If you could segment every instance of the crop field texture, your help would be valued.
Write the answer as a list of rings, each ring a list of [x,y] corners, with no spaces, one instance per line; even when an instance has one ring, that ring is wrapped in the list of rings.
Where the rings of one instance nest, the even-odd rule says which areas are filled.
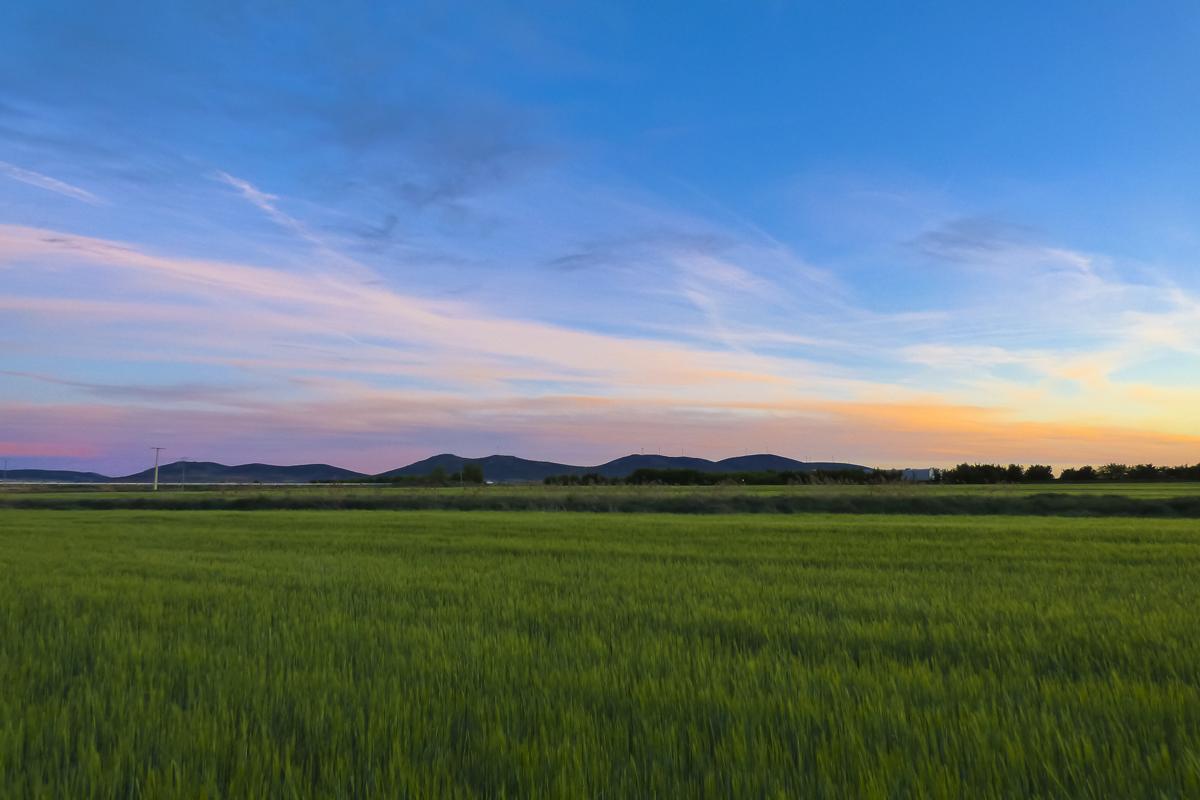
[[[1200,527],[1195,520],[789,515],[719,516],[353,511],[69,511],[1,509],[0,531],[0,797],[30,797],[800,797],[1200,797]]]
[[[938,515],[984,515],[1117,516],[1200,519],[1200,483],[1104,484],[1073,484],[968,486],[914,485],[853,486],[580,486],[506,485],[458,488],[427,488],[339,485],[165,487],[157,493],[140,486],[61,489],[53,486],[16,485],[0,486],[0,508],[74,510],[352,510],[563,511],[716,514],[745,513],[872,513]]]

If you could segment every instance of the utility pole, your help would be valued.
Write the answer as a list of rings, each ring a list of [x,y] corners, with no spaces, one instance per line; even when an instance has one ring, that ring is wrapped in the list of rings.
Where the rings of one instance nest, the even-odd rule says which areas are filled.
[[[166,448],[160,447],[151,447],[155,452],[155,459],[153,479],[153,486],[152,491],[158,491],[159,460],[160,452]]]
[[[7,483],[8,477],[8,460],[6,457],[3,461],[3,481]]]
[[[186,465],[189,457],[183,456],[180,461],[182,471],[180,485],[183,489],[186,485]]]

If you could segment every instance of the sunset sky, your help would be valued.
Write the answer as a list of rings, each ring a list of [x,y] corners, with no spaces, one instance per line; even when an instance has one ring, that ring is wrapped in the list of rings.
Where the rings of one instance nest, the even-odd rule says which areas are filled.
[[[498,452],[585,465],[640,451],[718,458],[754,452],[882,466],[936,466],[960,461],[1196,463],[1200,457],[1200,6],[1193,2],[825,3],[380,4],[374,9],[325,3],[93,3],[42,0],[0,4],[0,456],[17,466],[134,472],[162,445],[165,460],[324,462],[375,472],[444,451],[474,457]]]

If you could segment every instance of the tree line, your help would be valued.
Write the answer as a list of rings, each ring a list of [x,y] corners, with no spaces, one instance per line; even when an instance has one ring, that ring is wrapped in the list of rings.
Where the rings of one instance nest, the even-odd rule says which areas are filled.
[[[1151,482],[1162,481],[1200,481],[1200,464],[1169,467],[1150,464],[1130,465],[1111,463],[1099,467],[1089,466],[1063,469],[1057,480],[1066,483],[1105,481]],[[993,464],[969,464],[963,463],[949,469],[933,470],[932,482],[948,484],[1044,483],[1056,480],[1051,465],[1031,465],[1027,467],[1016,464],[1003,465]]]
[[[394,486],[433,487],[457,486],[466,484],[479,485],[485,482],[483,467],[479,463],[469,462],[462,466],[460,471],[450,473],[445,468],[438,466],[425,475],[406,475],[372,476],[350,479],[314,481],[312,483],[351,483],[384,484]]]
[[[1074,482],[1107,481],[1133,481],[1142,482],[1165,481],[1200,481],[1200,464],[1175,466],[1169,467],[1150,464],[1129,465],[1112,463],[1097,468],[1089,466],[1063,470],[1059,480]]]
[[[568,474],[546,477],[543,482],[547,485],[571,486],[582,485],[693,485],[700,486],[733,485],[883,484],[901,481],[903,474],[901,470],[877,470],[867,471],[854,469],[836,470],[787,471],[708,472],[683,468],[639,468],[626,477],[608,477],[598,473]]]
[[[546,485],[572,486],[605,485],[824,485],[841,484],[872,485],[904,482],[904,473],[900,470],[839,470],[728,472],[707,472],[691,469],[640,468],[626,477],[610,477],[597,473],[555,475],[543,479]],[[1087,466],[1064,469],[1056,479],[1053,466],[1041,464],[1032,465],[963,463],[949,468],[932,470],[930,482],[944,484],[1035,484],[1055,482],[1127,481],[1132,482],[1173,481],[1200,481],[1200,464],[1170,467],[1145,464],[1131,466],[1113,463],[1099,467]]]
[[[1035,464],[1027,467],[1016,464],[1003,465],[995,464],[968,464],[964,463],[948,469],[936,469],[932,471],[932,482],[948,484],[988,484],[1011,483],[1041,483],[1053,481],[1055,476],[1052,466]]]
[[[583,474],[572,473],[545,477],[543,484],[562,486],[648,485],[701,486],[728,485],[872,485],[898,483],[905,481],[903,470],[874,469],[714,472],[677,468],[641,468],[624,477],[610,477],[595,472]],[[1120,482],[1200,481],[1200,464],[1168,467],[1151,464],[1126,465],[1117,463],[1064,469],[1056,479],[1052,465],[1041,465],[963,463],[949,468],[931,470],[930,482],[944,484],[986,484]],[[366,483],[418,487],[435,487],[484,484],[485,480],[482,464],[467,462],[459,471],[451,473],[439,466],[426,475],[377,476],[319,483]]]

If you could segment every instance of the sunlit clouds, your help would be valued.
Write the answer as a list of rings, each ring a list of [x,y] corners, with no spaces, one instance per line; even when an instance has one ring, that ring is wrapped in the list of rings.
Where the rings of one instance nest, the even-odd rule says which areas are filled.
[[[45,457],[120,452],[152,432],[190,450],[215,450],[237,461],[268,451],[279,459],[303,460],[310,447],[358,467],[377,468],[453,444],[478,453],[502,445],[538,456],[597,462],[636,449],[721,456],[772,449],[800,457],[849,459],[874,464],[928,464],[977,457],[1005,460],[1078,462],[1108,458],[1113,449],[1145,460],[1185,460],[1200,442],[1196,418],[1200,389],[1114,380],[1114,374],[1145,356],[1149,347],[1195,348],[1194,302],[1175,288],[1158,297],[1147,287],[1109,285],[1091,292],[1107,306],[1114,301],[1161,302],[1170,310],[1143,329],[1144,311],[1113,308],[1121,344],[1066,351],[938,342],[936,335],[956,333],[953,319],[906,334],[907,318],[846,320],[819,338],[805,338],[805,324],[765,335],[735,307],[704,334],[638,336],[590,331],[538,320],[511,318],[473,302],[417,296],[340,269],[297,271],[224,261],[174,257],[131,244],[21,226],[0,226],[0,259],[28,285],[27,292],[0,297],[0,308],[27,333],[27,355],[127,365],[105,380],[72,378],[71,370],[6,371],[0,377],[20,402],[4,404],[5,439],[11,452]],[[769,282],[740,266],[702,261],[687,268],[681,293],[694,300],[688,281],[736,290],[766,305]],[[212,381],[117,380],[121,371],[153,375],[155,363],[185,375],[190,364]],[[701,323],[711,324],[722,302],[696,302]],[[902,369],[893,376],[874,375],[873,364],[890,359]]]
[[[1115,74],[1104,47],[1078,49],[1072,12],[1046,9],[1064,38],[1053,48],[1029,48],[1029,25],[980,25],[974,16],[929,11],[919,27],[904,12],[877,8],[864,20],[839,5],[726,8],[718,23],[696,14],[685,37],[672,12],[611,6],[532,11],[449,5],[379,7],[370,17],[314,7],[280,27],[272,16],[174,4],[109,14],[55,0],[0,13],[0,454],[32,466],[133,471],[154,443],[172,455],[219,461],[321,462],[374,471],[447,450],[473,457],[498,452],[585,465],[640,451],[718,458],[765,450],[797,458],[916,468],[966,461],[1074,463],[1200,461],[1200,198],[1190,89],[1173,81],[1200,68],[1186,25],[1150,45],[1126,42],[1124,25],[1089,32],[1086,40],[1132,47]],[[946,42],[989,42],[947,55]],[[1019,63],[1037,80],[1011,75]]]

